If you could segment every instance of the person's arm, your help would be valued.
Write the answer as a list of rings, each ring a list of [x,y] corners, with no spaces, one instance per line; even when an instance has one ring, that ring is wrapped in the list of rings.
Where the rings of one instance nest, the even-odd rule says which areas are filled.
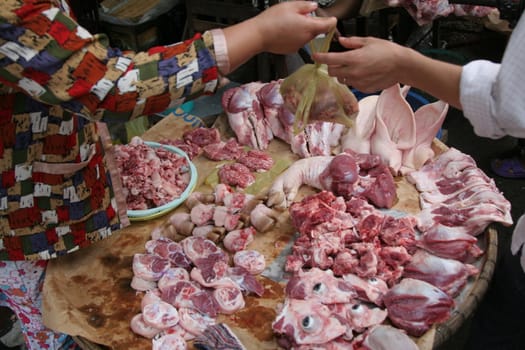
[[[153,47],[146,52],[133,52],[110,48],[106,35],[93,35],[80,26],[72,17],[57,7],[55,1],[40,1],[22,0],[10,6],[0,6],[0,17],[3,25],[0,52],[4,58],[0,63],[0,82],[21,91],[46,104],[60,105],[71,112],[80,113],[91,119],[110,118],[120,120],[160,112],[175,104],[183,102],[185,98],[193,98],[203,93],[212,93],[216,91],[221,72],[224,76],[259,52],[288,53],[296,50],[318,34],[328,31],[335,23],[335,18],[316,18],[306,15],[318,7],[315,3],[301,1],[278,4],[249,20],[217,32],[223,33],[223,53],[226,58],[226,68],[219,72],[214,44],[214,35],[211,31],[177,44]]]
[[[223,29],[227,47],[231,72],[255,55],[264,52],[269,52],[279,54],[293,53],[321,33],[326,33],[336,26],[336,19],[332,17],[322,18],[310,16],[310,13],[314,12],[318,7],[317,3],[308,1],[291,1],[272,6],[257,16],[240,23]],[[224,74],[229,73],[220,71]]]
[[[338,78],[340,82],[350,85],[364,92],[375,92],[391,86],[396,83],[400,83],[421,89],[455,107],[461,108],[459,89],[462,67],[429,58],[411,49],[386,40],[370,37],[354,37],[346,38],[340,37],[340,43],[349,51],[334,53],[316,53],[313,57],[316,62],[327,64],[329,74]]]

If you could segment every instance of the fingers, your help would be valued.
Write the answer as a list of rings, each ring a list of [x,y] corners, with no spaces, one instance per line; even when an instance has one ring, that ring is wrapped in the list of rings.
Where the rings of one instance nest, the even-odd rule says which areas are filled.
[[[355,49],[363,47],[367,42],[367,38],[363,37],[353,36],[351,37],[340,37],[339,40],[340,44],[344,47],[350,49]]]
[[[346,64],[348,60],[348,59],[345,54],[335,52],[331,52],[323,53],[315,52],[312,56],[315,62],[322,64],[326,64],[329,66],[342,66]]]

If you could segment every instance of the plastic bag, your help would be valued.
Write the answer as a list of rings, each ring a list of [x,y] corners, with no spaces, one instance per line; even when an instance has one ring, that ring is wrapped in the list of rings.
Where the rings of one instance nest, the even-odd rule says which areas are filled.
[[[306,64],[282,81],[280,91],[284,101],[284,106],[295,115],[294,124],[294,133],[296,134],[302,131],[308,123],[313,123],[317,121],[327,121],[342,124],[348,127],[351,127],[358,111],[358,101],[350,89],[345,85],[339,83],[337,79],[328,75],[326,65],[314,63],[315,64]],[[326,35],[319,48],[316,45],[316,39],[310,42],[311,52],[324,52],[328,51],[335,29]]]

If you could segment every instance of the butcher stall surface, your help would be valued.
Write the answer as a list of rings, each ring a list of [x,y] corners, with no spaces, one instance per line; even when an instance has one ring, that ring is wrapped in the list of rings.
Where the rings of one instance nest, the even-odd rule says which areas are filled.
[[[76,336],[84,349],[146,349],[151,347],[151,341],[133,333],[130,328],[130,319],[139,312],[142,295],[131,288],[130,284],[133,274],[131,267],[134,254],[144,252],[144,246],[154,228],[162,224],[169,217],[161,217],[147,222],[137,222],[118,232],[112,237],[83,250],[51,261],[48,267],[44,289],[44,321],[47,326],[55,330]],[[262,297],[247,296],[245,308],[231,315],[221,315],[219,320],[229,325],[248,349],[277,349],[271,325],[277,314],[277,305],[284,300],[284,283],[260,276],[259,280],[266,290]],[[456,306],[447,322],[433,328],[417,340],[420,349],[430,349],[440,344],[454,333],[475,309],[482,298],[492,277],[497,250],[496,230],[489,228],[479,239],[480,248],[486,252],[476,263],[481,272],[471,280],[456,299]],[[292,240],[296,232],[289,220],[280,220],[278,225],[269,232],[257,235],[250,247],[266,255],[267,266],[278,264],[282,252]],[[414,214],[420,210],[417,190],[403,178],[396,178],[398,201],[393,209],[402,212]],[[173,118],[165,118],[142,136],[145,140],[154,141],[181,136],[185,129]],[[205,182],[216,170],[217,163],[198,156],[194,161],[199,173],[196,191],[207,192],[212,190]],[[292,162],[297,158],[290,150],[288,145],[278,140],[273,140],[268,150],[278,162]],[[230,133],[222,116],[216,124],[224,138]],[[437,141],[433,144],[439,154],[447,147]],[[312,193],[310,189],[302,188],[300,197]]]

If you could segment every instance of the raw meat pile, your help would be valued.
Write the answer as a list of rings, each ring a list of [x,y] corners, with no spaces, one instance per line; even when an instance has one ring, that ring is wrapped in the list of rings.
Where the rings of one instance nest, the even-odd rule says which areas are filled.
[[[190,180],[189,166],[186,158],[163,148],[153,148],[147,145],[138,137],[134,137],[128,145],[115,145],[115,156],[126,198],[128,209],[135,210],[147,209],[160,206],[180,197],[188,185]]]
[[[243,251],[235,254],[231,266],[229,255],[211,241],[204,238],[191,236],[178,243],[162,236],[148,241],[145,246],[145,253],[135,254],[133,260],[133,278],[131,286],[139,292],[144,292],[140,312],[131,321],[131,329],[137,334],[152,339],[152,348],[171,350],[186,349],[186,341],[201,336],[206,332],[209,337],[220,339],[225,344],[229,343],[232,349],[242,347],[231,331],[224,325],[217,327],[216,318],[219,313],[230,314],[244,307],[244,294],[252,293],[261,297],[265,289],[254,276],[264,270],[265,262],[264,257],[255,251]],[[207,342],[201,338],[199,342]]]
[[[327,156],[340,151],[351,150],[357,153],[366,153],[377,155],[387,164],[394,175],[404,174],[417,169],[434,156],[431,144],[442,124],[448,109],[448,104],[439,101],[422,106],[414,112],[406,99],[410,86],[402,87],[398,84],[382,91],[380,95],[369,96],[359,101],[359,110],[353,127],[346,129],[343,125],[327,122],[319,122],[307,125],[304,131],[294,136],[293,129],[294,118],[284,106],[283,99],[279,92],[280,80],[267,83],[251,83],[227,90],[223,96],[222,104],[227,114],[230,125],[234,131],[240,144],[263,150],[267,148],[269,143],[275,137],[291,145],[291,150],[302,158],[317,156]]]
[[[339,144],[339,140],[344,129],[344,125],[328,122],[317,122],[307,125],[303,132],[294,135],[293,127],[294,121],[294,115],[285,108],[283,99],[279,91],[282,80],[266,83],[255,82],[246,84],[227,90],[222,97],[222,105],[228,116],[229,123],[236,135],[237,139],[240,144],[249,146],[255,149],[265,150],[274,137],[279,139],[291,145],[292,151],[302,157],[325,155],[330,155],[332,148]]]
[[[173,145],[180,148],[190,155],[190,159],[202,154],[207,158],[213,161],[233,160],[235,162],[222,165],[219,170],[218,174],[220,182],[222,183],[241,188],[245,188],[254,183],[255,179],[253,172],[263,172],[269,170],[273,165],[273,160],[269,154],[258,149],[248,150],[244,150],[234,137],[226,141],[222,141],[218,130],[214,128],[197,128],[184,133],[182,140],[173,140],[165,139],[161,143]]]
[[[196,192],[192,193],[185,202],[185,207],[189,210],[185,212],[178,212],[172,215],[166,223],[152,231],[152,237],[168,237],[178,240],[187,236],[202,237],[211,240],[216,243],[222,243],[227,250],[232,253],[245,249],[254,239],[257,232],[266,232],[275,225],[280,215],[278,211],[269,208],[252,195],[236,191],[228,185],[219,183],[211,194]]]
[[[511,225],[510,205],[493,183],[476,165],[472,158],[452,148],[424,165],[420,171],[410,173],[408,177],[418,188],[423,209],[418,215],[396,216],[380,211],[363,199],[356,197],[348,199],[324,190],[291,204],[289,210],[291,219],[299,234],[287,259],[285,269],[293,274],[286,286],[286,298],[272,326],[280,345],[285,348],[302,349],[322,348],[345,349],[352,348],[369,349],[366,338],[385,320],[412,336],[421,336],[434,324],[447,321],[455,304],[454,299],[460,294],[471,277],[479,273],[478,268],[472,264],[483,252],[477,244],[477,235],[485,230],[490,223],[499,222],[505,225]],[[398,348],[403,349],[413,347],[407,343]]]

